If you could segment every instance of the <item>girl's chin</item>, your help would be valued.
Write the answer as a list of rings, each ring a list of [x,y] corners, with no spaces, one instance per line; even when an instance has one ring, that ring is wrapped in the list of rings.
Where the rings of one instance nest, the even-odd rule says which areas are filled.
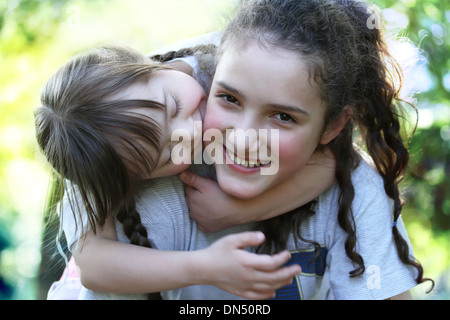
[[[265,191],[260,188],[262,184],[253,184],[245,183],[240,181],[236,181],[236,179],[231,179],[223,178],[218,174],[217,176],[219,185],[222,190],[229,195],[237,198],[245,200],[254,198],[260,195]]]

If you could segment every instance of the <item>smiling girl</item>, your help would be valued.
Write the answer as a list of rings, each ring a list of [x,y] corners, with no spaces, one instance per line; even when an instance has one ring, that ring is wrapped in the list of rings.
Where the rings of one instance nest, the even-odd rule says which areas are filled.
[[[401,210],[399,183],[403,178],[409,157],[401,132],[402,100],[400,96],[401,72],[397,63],[390,55],[381,30],[367,26],[375,9],[360,1],[344,0],[257,0],[246,2],[225,29],[218,54],[217,67],[208,101],[204,127],[218,129],[224,136],[224,161],[215,164],[218,184],[227,194],[246,199],[254,197],[276,187],[301,169],[312,165],[316,155],[330,150],[336,159],[335,184],[311,203],[283,215],[259,223],[256,228],[266,233],[267,241],[259,248],[261,252],[276,252],[287,248],[293,255],[291,262],[301,262],[303,273],[295,279],[292,285],[277,292],[277,297],[299,299],[313,297],[319,290],[324,275],[329,277],[331,292],[337,299],[384,299],[404,293],[416,285],[424,282],[422,266],[415,259],[400,216]],[[279,155],[278,172],[272,175],[260,175],[261,168],[248,167],[248,154],[240,157],[232,146],[236,139],[230,132],[249,129],[279,132],[276,149]],[[214,184],[188,173],[183,181],[192,187],[186,188],[192,214],[204,225],[215,218],[207,216],[215,204],[202,200],[214,193]],[[367,150],[367,155],[358,148],[354,136],[361,136],[361,147]],[[370,286],[374,275],[382,286]]]

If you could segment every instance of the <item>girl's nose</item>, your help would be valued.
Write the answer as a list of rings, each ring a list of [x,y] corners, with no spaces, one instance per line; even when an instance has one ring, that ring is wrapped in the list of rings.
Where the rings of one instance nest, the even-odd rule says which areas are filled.
[[[258,114],[252,113],[249,109],[249,111],[242,115],[241,121],[235,126],[236,132],[235,131],[236,141],[240,146],[244,146],[248,153],[250,158],[254,158],[256,161],[259,144],[259,134],[260,130],[265,130],[259,120]]]
[[[235,152],[237,156],[243,159],[247,159],[251,161],[256,161],[258,157],[258,137],[259,131],[254,128],[247,128],[245,129],[239,128],[235,129],[227,129],[227,138],[226,140],[228,149]]]

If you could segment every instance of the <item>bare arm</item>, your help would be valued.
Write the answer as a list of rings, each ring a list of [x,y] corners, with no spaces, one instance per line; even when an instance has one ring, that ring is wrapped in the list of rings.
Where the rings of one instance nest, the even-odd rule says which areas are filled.
[[[80,270],[80,277],[84,286],[92,290],[119,293],[145,293],[163,291],[198,284],[210,284],[215,285],[227,291],[245,298],[254,299],[263,299],[272,297],[275,290],[291,282],[293,276],[301,271],[300,266],[280,267],[291,257],[287,251],[273,256],[253,254],[241,249],[246,246],[253,246],[258,245],[264,241],[262,234],[257,232],[247,232],[222,238],[206,249],[186,252],[157,250],[118,242],[115,235],[114,226],[110,220],[101,232],[95,234],[89,233],[84,237],[81,248],[74,252],[74,258]]]
[[[205,231],[214,232],[235,225],[251,222],[265,220],[286,213],[311,201],[333,185],[335,174],[335,161],[331,151],[325,150],[325,153],[317,152],[309,164],[291,178],[259,196],[252,199],[244,200],[229,196],[221,190],[217,183],[209,179],[201,177],[190,172],[183,172],[180,176],[181,180],[185,183],[186,199],[189,206],[191,217],[198,222],[199,228]]]

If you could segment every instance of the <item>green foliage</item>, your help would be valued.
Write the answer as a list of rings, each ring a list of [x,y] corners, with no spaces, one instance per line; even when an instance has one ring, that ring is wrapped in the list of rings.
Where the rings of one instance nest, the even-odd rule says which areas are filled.
[[[404,197],[406,201],[402,216],[405,221],[416,256],[423,265],[427,275],[436,281],[438,288],[431,296],[446,299],[450,299],[450,293],[448,279],[450,263],[450,253],[448,249],[450,234],[450,182],[448,178],[450,171],[450,127],[435,124],[429,128],[421,128],[415,134],[411,143],[411,158],[406,180],[403,185],[406,186]],[[418,296],[424,298],[423,292],[419,292]]]
[[[34,0],[23,0],[19,1],[3,1],[0,13],[0,31],[2,34],[2,47],[7,48],[7,52],[12,54],[20,51],[30,45],[34,44],[38,41],[44,41],[54,35],[54,29],[64,17],[64,11],[69,0],[48,0],[44,1]]]
[[[450,6],[448,1],[428,0],[404,0],[400,1],[388,0],[373,1],[382,8],[389,8],[395,10],[396,14],[392,16],[395,20],[391,22],[405,28],[401,30],[401,34],[407,37],[422,50],[423,55],[427,62],[431,84],[430,88],[420,94],[420,98],[432,104],[444,104],[448,107],[450,103],[450,98],[448,94],[450,86],[444,84],[446,76],[450,75],[450,61],[448,57],[448,52],[450,52],[450,40],[448,27],[450,18]]]
[[[440,127],[436,125],[426,129],[420,129],[415,135],[412,145],[412,157],[409,172],[411,178],[409,182],[408,198],[407,199],[408,205],[414,207],[420,212],[422,217],[430,221],[432,229],[436,231],[450,231],[450,198],[447,197],[450,193],[450,180],[447,178],[450,171],[450,141],[449,132],[450,128],[448,126]]]
[[[410,141],[411,161],[404,184],[405,190],[405,205],[402,216],[405,221],[416,256],[424,266],[425,274],[437,281],[437,290],[427,296],[423,294],[427,288],[417,292],[415,296],[421,298],[450,299],[450,293],[450,255],[448,251],[450,240],[450,180],[450,126],[450,60],[448,54],[450,50],[449,24],[450,20],[450,5],[449,1],[427,0],[379,0],[374,2],[384,10],[385,18],[392,17],[388,23],[388,30],[410,39],[411,42],[419,48],[422,59],[418,64],[423,66],[421,73],[412,73],[411,78],[405,80],[419,85],[420,92],[416,96],[419,115],[419,127]]]

